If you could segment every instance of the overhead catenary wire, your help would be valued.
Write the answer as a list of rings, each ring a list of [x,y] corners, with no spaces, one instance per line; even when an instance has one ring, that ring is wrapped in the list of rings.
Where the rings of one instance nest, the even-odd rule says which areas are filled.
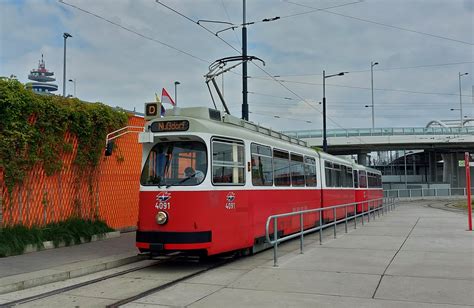
[[[113,21],[102,16],[82,8],[72,4],[68,3],[63,0],[59,0],[59,2],[82,12],[88,14],[120,28],[126,31],[148,40],[162,45],[183,54],[193,58],[202,62],[210,64],[211,61],[206,60],[192,54],[188,52],[173,46],[165,42],[156,39],[138,32],[134,30]]]
[[[416,30],[401,27],[387,24],[367,19],[329,11],[328,9],[321,9],[319,11],[351,19],[356,20],[367,23],[375,24],[381,26],[387,27],[399,30],[418,34],[431,37],[450,41],[468,45],[474,45],[472,42],[469,42],[451,38],[439,35],[428,33]],[[312,9],[318,9],[311,6],[306,5],[290,1],[285,1],[291,4]]]
[[[459,93],[451,93],[429,92],[419,91],[399,89],[376,88],[374,88],[374,91],[382,91],[397,92],[417,94],[436,95],[459,96]],[[290,83],[306,85],[317,85],[321,86],[323,84],[319,83],[307,82],[290,80],[280,79],[276,79],[278,77],[268,76],[271,78],[257,78],[253,77],[251,78],[267,81],[271,81],[275,79],[279,81],[283,83]],[[356,89],[371,90],[371,87],[365,87],[353,86],[333,84],[327,84],[326,82],[326,86],[327,86]],[[461,96],[472,97],[472,95],[461,94],[463,95]]]
[[[376,71],[378,72],[396,70],[412,69],[425,68],[439,67],[446,66],[450,66],[466,64],[470,64],[474,63],[474,61],[463,61],[461,62],[444,63],[438,64],[431,64],[412,66],[396,67],[378,68],[374,68],[374,72]],[[310,74],[278,74],[274,76],[279,78],[283,77],[296,77],[323,76],[319,73],[312,73]],[[349,71],[347,72],[353,74],[356,73],[361,73],[370,72],[370,69],[365,69],[363,70],[355,70]],[[264,76],[253,76],[250,78],[267,78]]]

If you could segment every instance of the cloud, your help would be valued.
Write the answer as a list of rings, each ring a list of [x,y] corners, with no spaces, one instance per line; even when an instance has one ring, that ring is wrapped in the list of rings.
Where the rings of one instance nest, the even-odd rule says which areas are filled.
[[[165,43],[207,61],[199,60],[125,30],[54,0],[0,1],[0,75],[16,74],[24,83],[30,69],[35,68],[43,52],[47,67],[55,72],[62,93],[63,31],[74,35],[67,42],[67,79],[76,78],[78,97],[90,101],[101,101],[113,106],[141,110],[144,102],[151,100],[164,86],[173,95],[174,80],[179,80],[179,105],[184,106],[213,106],[203,77],[210,63],[216,59],[237,54],[233,49],[205,30],[152,1],[119,0],[115,1],[69,0],[65,1],[99,15],[145,36]],[[317,12],[267,23],[258,23],[248,27],[249,53],[265,60],[264,70],[272,75],[283,75],[280,79],[305,82],[310,84],[282,83],[298,95],[293,94],[278,83],[254,78],[249,78],[249,91],[293,98],[289,100],[249,94],[251,120],[278,129],[308,129],[321,127],[321,115],[318,110],[322,95],[321,75],[323,68],[328,72],[351,71],[348,75],[327,80],[328,128],[370,127],[372,109],[363,107],[371,103],[371,90],[335,87],[330,85],[370,88],[370,61],[376,61],[374,84],[377,89],[404,89],[423,92],[458,93],[458,71],[470,72],[463,79],[463,94],[471,95],[472,68],[470,64],[399,70],[382,69],[430,64],[472,61],[472,46],[429,36],[381,26],[323,12]],[[382,0],[364,2],[331,10],[334,12],[464,41],[474,42],[472,30],[472,6],[469,1],[411,1],[397,2]],[[375,90],[376,126],[424,126],[430,119],[458,116],[448,109],[458,105],[459,96],[433,95]],[[227,20],[242,23],[242,2],[225,0],[219,1],[175,1],[161,0],[192,19]],[[307,10],[284,1],[261,0],[247,3],[247,21],[258,21],[268,17],[290,15]],[[224,95],[232,111],[240,116],[241,98],[241,67],[224,76]],[[222,38],[240,51],[241,29],[220,33]],[[302,4],[321,7],[341,4],[345,1],[312,1],[298,0]],[[465,97],[465,114],[474,115],[474,105],[469,97]],[[267,74],[249,63],[249,75],[257,77]],[[213,32],[222,29],[222,25],[206,24]],[[301,77],[287,76],[296,74],[315,74]],[[72,84],[68,84],[68,93],[72,93]]]

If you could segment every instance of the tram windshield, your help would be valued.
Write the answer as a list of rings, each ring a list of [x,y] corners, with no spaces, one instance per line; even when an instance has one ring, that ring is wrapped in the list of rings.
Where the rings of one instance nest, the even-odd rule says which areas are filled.
[[[207,171],[207,155],[206,146],[203,142],[195,141],[179,141],[175,142],[169,142],[159,143],[154,146],[149,154],[141,174],[140,183],[145,186],[191,186],[200,184],[205,178]]]

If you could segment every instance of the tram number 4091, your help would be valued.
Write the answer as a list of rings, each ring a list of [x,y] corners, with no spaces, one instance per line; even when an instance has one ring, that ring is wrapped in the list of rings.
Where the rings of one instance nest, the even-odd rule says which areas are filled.
[[[158,202],[155,204],[155,208],[159,210],[169,210],[170,208],[170,202]]]

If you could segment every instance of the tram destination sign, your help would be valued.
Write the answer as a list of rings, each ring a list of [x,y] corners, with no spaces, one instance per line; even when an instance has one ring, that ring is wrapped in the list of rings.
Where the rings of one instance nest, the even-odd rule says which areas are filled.
[[[171,121],[161,121],[153,122],[151,125],[150,130],[153,132],[168,132],[183,131],[187,131],[189,128],[189,122],[186,120],[175,120]]]

